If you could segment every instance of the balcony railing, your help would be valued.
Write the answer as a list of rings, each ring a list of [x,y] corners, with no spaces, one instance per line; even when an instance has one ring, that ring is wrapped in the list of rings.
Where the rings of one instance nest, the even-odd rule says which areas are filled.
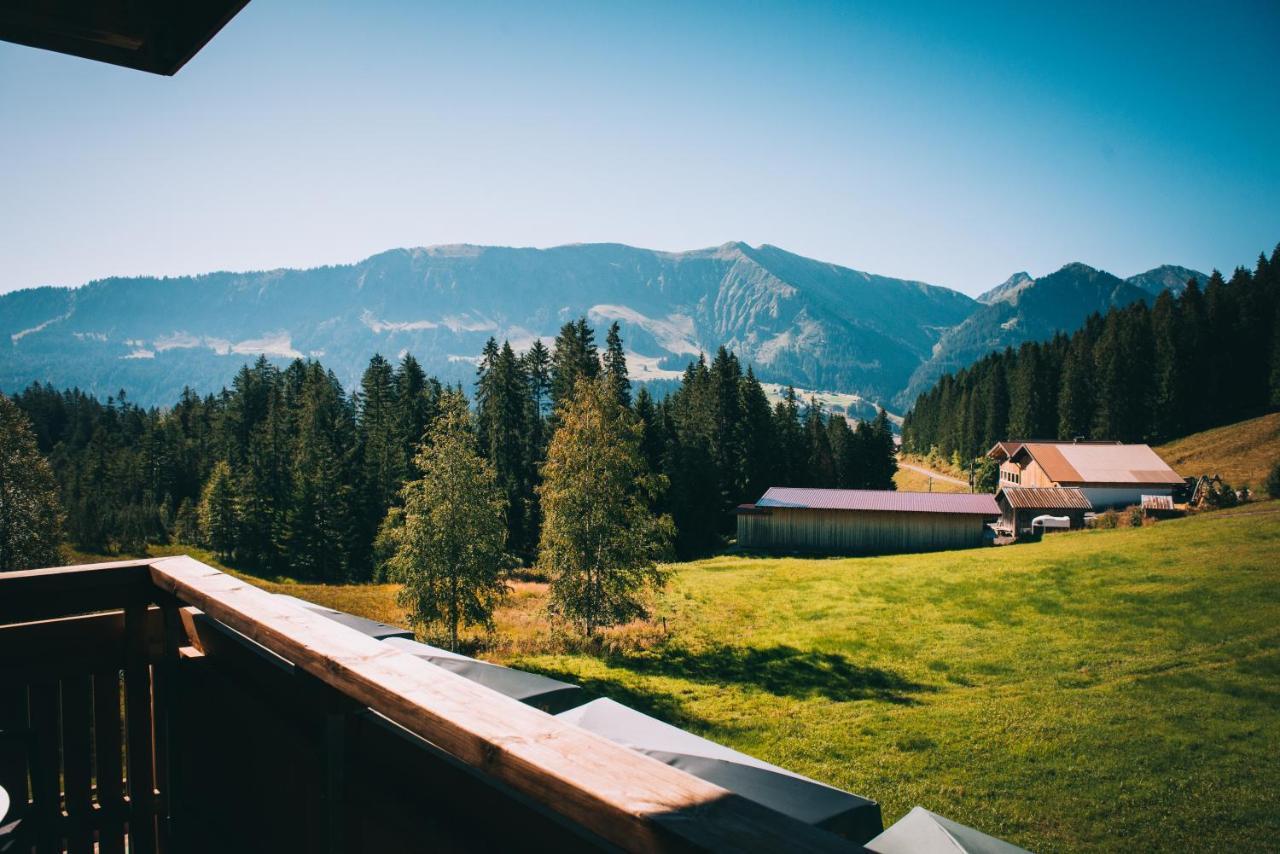
[[[310,851],[498,850],[517,846],[539,850],[858,850],[849,843],[503,696],[191,559],[176,557],[0,574],[0,781],[13,803],[0,825],[0,850],[49,852]]]

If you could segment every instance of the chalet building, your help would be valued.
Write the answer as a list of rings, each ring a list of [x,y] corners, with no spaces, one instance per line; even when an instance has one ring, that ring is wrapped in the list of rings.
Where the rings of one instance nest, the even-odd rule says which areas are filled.
[[[1001,515],[993,495],[772,487],[755,504],[741,505],[737,512],[738,546],[749,549],[843,555],[921,552],[982,546],[986,524]]]
[[[1000,492],[1015,489],[1077,489],[1087,500],[1094,511],[1142,504],[1143,496],[1172,496],[1175,489],[1183,485],[1183,479],[1166,464],[1148,445],[1082,441],[1007,441],[997,443],[987,454],[999,462],[998,488]],[[1075,497],[1059,493],[1064,509],[1078,506]],[[1054,499],[1050,493],[1042,493],[1037,500],[1051,503]]]

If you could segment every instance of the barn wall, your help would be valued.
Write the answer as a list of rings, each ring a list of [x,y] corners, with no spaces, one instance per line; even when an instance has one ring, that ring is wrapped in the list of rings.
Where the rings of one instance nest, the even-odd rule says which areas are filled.
[[[1094,487],[1083,485],[1081,489],[1092,504],[1095,511],[1100,511],[1110,508],[1122,508],[1141,504],[1141,495],[1162,495],[1171,496],[1173,492],[1172,486],[1163,486],[1153,485],[1125,487]]]
[[[773,508],[768,515],[738,515],[738,545],[745,548],[837,554],[867,554],[929,551],[982,546],[984,519],[978,515],[908,512],[817,510]]]

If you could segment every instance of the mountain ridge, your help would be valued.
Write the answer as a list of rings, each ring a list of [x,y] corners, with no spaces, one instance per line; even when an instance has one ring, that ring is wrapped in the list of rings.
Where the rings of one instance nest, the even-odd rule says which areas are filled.
[[[737,351],[765,381],[852,394],[888,405],[900,400],[919,369],[933,360],[946,337],[987,306],[952,289],[916,280],[882,276],[799,255],[773,245],[734,242],[676,253],[613,243],[579,243],[541,249],[453,243],[388,249],[349,264],[162,277],[108,277],[73,287],[47,286],[0,294],[0,390],[13,392],[35,380],[107,395],[123,388],[139,403],[169,404],[186,384],[203,393],[218,390],[247,358],[320,358],[347,384],[354,384],[374,351],[393,357],[408,350],[441,379],[469,383],[484,339],[492,335],[522,349],[541,337],[549,344],[563,322],[585,314],[598,326],[620,322],[636,380],[671,379],[694,357],[722,345]]]

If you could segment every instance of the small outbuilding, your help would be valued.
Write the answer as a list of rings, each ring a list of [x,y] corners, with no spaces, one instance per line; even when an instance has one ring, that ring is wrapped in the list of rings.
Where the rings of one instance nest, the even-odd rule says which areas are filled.
[[[921,552],[983,546],[986,524],[1001,515],[993,494],[971,494],[772,487],[754,504],[739,506],[737,516],[738,545],[743,548],[773,551],[843,555]]]
[[[1084,527],[1084,515],[1093,509],[1092,504],[1080,488],[1070,487],[1030,487],[1002,486],[996,497],[1000,510],[1000,520],[997,524],[998,530],[1015,538],[1033,533],[1033,519],[1045,515],[1068,518],[1071,530]]]

